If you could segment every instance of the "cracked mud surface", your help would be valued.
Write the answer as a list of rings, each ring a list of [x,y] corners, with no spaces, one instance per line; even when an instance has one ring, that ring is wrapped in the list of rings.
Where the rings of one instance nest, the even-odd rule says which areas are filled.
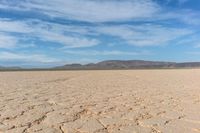
[[[0,72],[0,133],[200,133],[200,69],[188,70],[144,70],[110,71],[79,71],[23,72]]]

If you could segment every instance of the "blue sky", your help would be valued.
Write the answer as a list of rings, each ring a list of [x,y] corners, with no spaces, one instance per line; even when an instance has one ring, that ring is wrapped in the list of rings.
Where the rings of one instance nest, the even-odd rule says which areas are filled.
[[[0,65],[5,66],[12,66],[41,67],[62,65],[68,63],[83,63],[96,62],[104,60],[117,59],[129,60],[134,59],[184,62],[185,61],[200,61],[200,0],[0,0]]]

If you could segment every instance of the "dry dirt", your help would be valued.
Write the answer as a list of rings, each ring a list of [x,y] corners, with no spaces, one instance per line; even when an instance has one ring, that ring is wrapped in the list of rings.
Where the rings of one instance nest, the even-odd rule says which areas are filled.
[[[196,133],[200,132],[200,70],[196,69],[190,69],[186,70],[138,70],[116,71],[79,71],[23,72],[0,72],[0,132],[3,133],[87,133]]]

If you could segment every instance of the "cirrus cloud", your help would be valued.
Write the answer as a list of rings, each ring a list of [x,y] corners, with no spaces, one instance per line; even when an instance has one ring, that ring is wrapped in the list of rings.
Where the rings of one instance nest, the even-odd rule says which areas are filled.
[[[150,17],[151,16],[159,10],[159,5],[151,0],[123,0],[125,1],[117,0],[48,0],[48,2],[47,2],[43,0],[36,0],[38,1],[31,0],[27,1],[9,2],[4,0],[0,2],[0,8],[6,8],[8,9],[13,7],[13,2],[15,5],[15,9],[19,10],[34,11],[40,12],[44,14],[48,15],[52,17],[56,17],[72,19],[83,21],[94,22],[119,21],[133,19]]]

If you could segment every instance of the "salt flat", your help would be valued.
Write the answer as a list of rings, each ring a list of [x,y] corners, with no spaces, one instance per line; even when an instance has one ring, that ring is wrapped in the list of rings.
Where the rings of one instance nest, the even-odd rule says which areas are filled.
[[[140,70],[96,71],[57,71],[23,72],[0,72],[0,133],[63,133],[196,133],[200,132],[200,70],[196,69],[185,69],[177,70]]]

